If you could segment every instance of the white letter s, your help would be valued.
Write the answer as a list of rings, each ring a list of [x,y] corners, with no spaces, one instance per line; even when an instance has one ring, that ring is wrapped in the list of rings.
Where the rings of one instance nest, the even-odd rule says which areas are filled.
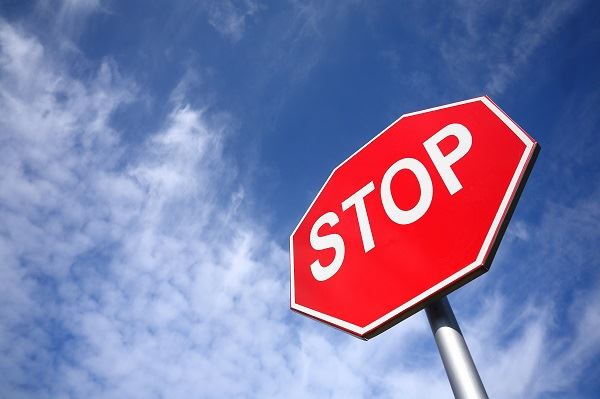
[[[344,260],[345,250],[344,242],[341,236],[337,234],[331,234],[323,236],[318,236],[318,231],[324,224],[328,224],[331,226],[335,226],[339,221],[338,216],[333,212],[328,212],[320,217],[313,226],[310,233],[310,238],[311,246],[316,250],[321,250],[331,248],[335,249],[335,257],[329,266],[322,266],[318,260],[314,261],[310,266],[312,273],[316,280],[323,281],[332,277],[340,268]]]

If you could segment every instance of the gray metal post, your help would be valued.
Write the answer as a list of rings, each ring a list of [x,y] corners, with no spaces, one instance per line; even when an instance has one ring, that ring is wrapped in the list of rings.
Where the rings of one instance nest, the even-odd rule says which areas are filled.
[[[444,297],[426,307],[426,313],[454,395],[458,399],[479,399],[488,397],[463,336],[447,298],[448,297]]]

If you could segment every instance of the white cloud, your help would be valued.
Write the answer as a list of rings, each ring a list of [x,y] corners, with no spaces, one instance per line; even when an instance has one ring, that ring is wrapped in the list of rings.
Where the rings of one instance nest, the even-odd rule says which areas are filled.
[[[182,397],[189,388],[216,396],[219,390],[244,391],[239,384],[236,347],[241,345],[238,358],[251,361],[255,350],[278,343],[286,308],[267,307],[264,301],[287,297],[281,272],[273,268],[286,265],[286,255],[238,211],[242,190],[232,185],[235,167],[222,156],[222,142],[227,126],[212,126],[208,115],[183,105],[174,108],[163,129],[149,139],[135,161],[126,161],[127,150],[107,121],[112,111],[133,95],[131,86],[119,79],[109,62],[102,64],[94,81],[85,83],[71,77],[45,55],[41,43],[4,23],[2,27],[2,114],[11,117],[3,120],[2,175],[2,247],[6,255],[5,281],[22,290],[4,290],[6,308],[21,314],[19,318],[10,312],[3,313],[2,348],[11,354],[10,363],[23,366],[20,373],[8,373],[4,391],[16,394],[28,373],[32,351],[56,357],[55,383],[47,386],[49,396],[56,392],[74,392],[76,396],[94,396],[104,391],[117,396],[148,397],[182,380]],[[21,323],[42,330],[22,336],[13,327]],[[53,345],[62,343],[64,334],[69,337],[63,350],[53,352]],[[281,362],[279,353],[265,351],[271,362]],[[266,332],[253,339],[255,328],[267,328]],[[23,348],[13,344],[23,340]],[[56,324],[46,331],[45,324]],[[95,392],[79,391],[84,387]]]

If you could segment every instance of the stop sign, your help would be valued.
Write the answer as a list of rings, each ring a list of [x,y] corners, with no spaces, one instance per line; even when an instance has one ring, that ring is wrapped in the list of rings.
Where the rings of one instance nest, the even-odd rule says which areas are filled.
[[[482,97],[404,115],[334,169],[290,237],[291,279],[291,308],[365,339],[372,337],[426,306],[431,301],[452,291],[487,271],[539,148],[538,144],[487,97]]]

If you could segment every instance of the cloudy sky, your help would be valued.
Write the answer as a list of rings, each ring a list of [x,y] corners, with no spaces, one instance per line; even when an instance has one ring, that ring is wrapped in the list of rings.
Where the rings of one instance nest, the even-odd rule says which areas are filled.
[[[358,1],[263,1],[255,0],[141,1],[61,0],[35,2],[4,0],[0,6],[0,398],[448,398],[452,395],[424,313],[420,313],[366,343],[289,311],[288,237],[333,167],[403,113],[487,94],[540,143],[543,148],[490,272],[449,296],[490,396],[500,398],[596,398],[600,389],[600,144],[600,10],[594,1]]]

